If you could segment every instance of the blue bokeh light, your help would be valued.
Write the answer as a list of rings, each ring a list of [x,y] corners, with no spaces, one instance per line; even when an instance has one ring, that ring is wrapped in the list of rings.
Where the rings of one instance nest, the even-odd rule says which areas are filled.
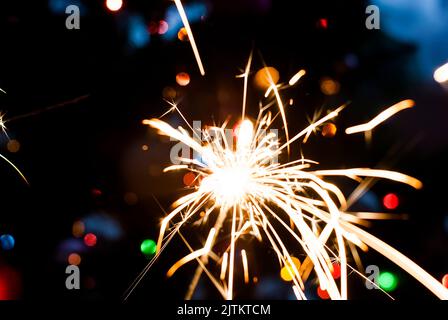
[[[430,0],[420,1],[398,0],[371,0],[372,4],[378,6],[380,10],[380,19],[381,29],[391,37],[402,42],[415,45],[417,48],[416,60],[408,67],[413,68],[417,67],[418,76],[425,80],[432,80],[433,73],[436,68],[448,61],[448,25],[448,0]]]
[[[3,250],[11,250],[14,248],[15,244],[15,240],[13,236],[8,234],[5,234],[0,237],[0,243]]]
[[[149,44],[150,40],[150,34],[145,22],[142,16],[134,15],[129,18],[128,37],[129,45],[134,48],[141,48]]]

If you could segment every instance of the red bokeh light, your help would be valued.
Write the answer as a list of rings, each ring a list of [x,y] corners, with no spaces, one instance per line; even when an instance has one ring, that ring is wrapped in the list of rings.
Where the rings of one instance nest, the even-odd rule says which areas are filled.
[[[341,272],[341,268],[339,264],[339,263],[336,262],[332,264],[333,268],[332,275],[334,279],[336,279],[340,278]]]
[[[322,28],[323,29],[327,29],[328,27],[328,23],[327,19],[323,18],[322,18],[318,20],[318,27]]]
[[[95,246],[97,242],[97,238],[95,234],[91,233],[89,233],[85,235],[84,240],[85,245],[91,247]]]
[[[317,290],[317,293],[320,298],[326,300],[330,298],[330,297],[327,291],[326,290],[322,290],[320,286],[319,286]]]
[[[390,193],[383,197],[383,206],[390,210],[393,210],[397,208],[399,204],[399,200],[398,196],[393,193]]]
[[[19,272],[10,267],[0,267],[0,301],[7,300],[16,300],[20,298],[22,288],[21,277]]]
[[[194,173],[190,172],[189,172],[185,174],[183,178],[183,183],[187,186],[193,186],[196,182],[196,175]]]

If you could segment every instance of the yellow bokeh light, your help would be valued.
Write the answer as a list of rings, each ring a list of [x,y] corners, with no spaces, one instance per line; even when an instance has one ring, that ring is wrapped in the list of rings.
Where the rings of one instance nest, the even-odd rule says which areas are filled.
[[[279,73],[275,68],[271,67],[264,67],[257,72],[254,79],[255,83],[256,86],[260,89],[264,90],[268,89],[271,85],[272,83],[276,85],[279,80]]]
[[[183,27],[179,30],[178,34],[178,38],[179,40],[184,42],[189,41],[188,34],[185,28]]]
[[[281,269],[280,274],[280,275],[283,280],[288,282],[293,280],[294,276],[294,270],[291,264],[288,263]],[[291,257],[291,259],[295,266],[297,270],[299,270],[301,265],[299,258]]]
[[[320,82],[320,88],[323,94],[324,93],[326,95],[334,95],[338,93],[339,93],[340,88],[340,84],[336,81],[330,78],[323,78]]]

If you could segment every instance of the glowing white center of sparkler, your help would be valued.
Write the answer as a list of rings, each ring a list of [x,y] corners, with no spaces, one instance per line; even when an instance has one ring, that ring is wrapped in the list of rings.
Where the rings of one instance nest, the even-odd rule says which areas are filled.
[[[240,202],[251,189],[251,180],[249,168],[241,167],[226,167],[217,171],[203,179],[200,187],[210,192],[215,196],[216,203],[220,205],[227,205],[231,206]]]

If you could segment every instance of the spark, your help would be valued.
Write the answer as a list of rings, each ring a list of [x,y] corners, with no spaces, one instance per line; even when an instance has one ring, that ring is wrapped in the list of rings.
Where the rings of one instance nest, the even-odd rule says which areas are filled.
[[[395,114],[405,109],[412,108],[415,104],[413,100],[407,99],[409,100],[404,100],[390,107],[383,111],[374,118],[368,122],[364,124],[359,125],[347,128],[345,132],[348,134],[352,134],[362,132],[368,132],[372,130],[377,126]]]
[[[298,71],[289,81],[289,85],[292,86],[296,84],[306,73],[306,71],[302,69],[303,70]]]
[[[176,6],[178,10],[180,16],[183,23],[189,39],[191,44],[192,49],[196,60],[201,74],[203,76],[205,75],[205,71],[202,63],[198,49],[196,45],[194,37],[186,14],[182,4],[180,0],[174,0]]]
[[[248,264],[247,255],[245,250],[243,249],[242,248],[241,253],[243,267],[244,277],[244,281],[246,284],[249,283],[249,279]]]
[[[437,68],[434,73],[434,77],[435,81],[439,83],[443,83],[448,81],[448,63],[445,64]]]
[[[168,136],[183,143],[198,153],[201,160],[181,158],[182,164],[167,167],[164,171],[185,170],[190,171],[197,175],[199,183],[174,202],[172,211],[162,220],[157,245],[157,254],[142,274],[147,271],[175,235],[188,223],[195,221],[213,225],[203,248],[194,251],[185,237],[180,235],[191,253],[177,261],[166,274],[171,277],[183,266],[195,260],[198,265],[186,297],[191,298],[203,271],[224,299],[233,299],[236,282],[235,253],[247,236],[267,242],[274,251],[281,267],[288,266],[292,276],[292,287],[297,299],[306,299],[305,283],[310,275],[314,274],[321,288],[327,291],[331,299],[348,299],[347,282],[350,252],[356,263],[360,265],[357,248],[366,251],[369,247],[381,253],[413,276],[441,299],[448,299],[448,290],[440,283],[410,259],[379,239],[354,224],[367,225],[370,219],[389,219],[388,214],[372,212],[349,212],[346,197],[338,186],[327,181],[327,177],[338,176],[352,179],[360,183],[365,179],[381,178],[405,184],[416,189],[422,188],[422,182],[415,178],[395,171],[365,168],[354,168],[335,170],[323,170],[313,169],[318,163],[304,157],[284,163],[273,160],[294,142],[306,142],[311,133],[326,122],[338,116],[345,106],[339,107],[313,122],[297,134],[281,143],[277,135],[267,132],[273,121],[270,109],[273,105],[272,101],[260,108],[257,120],[243,119],[236,135],[236,144],[226,138],[225,127],[207,127],[202,130],[202,142],[198,142],[190,133],[181,127],[177,129],[159,119],[144,120],[143,123],[157,129],[161,135]],[[369,130],[397,112],[413,105],[412,100],[405,100],[386,110],[362,128]],[[247,252],[242,248],[241,253],[245,283],[249,282]],[[283,107],[277,87],[271,83],[275,101],[284,121]],[[332,273],[334,260],[340,265],[341,271],[340,281],[333,278]],[[306,257],[299,267],[294,264],[292,257],[304,253]],[[285,243],[294,240],[297,245],[288,248]],[[286,136],[287,127],[285,122],[284,131]],[[215,277],[213,270],[219,271]],[[201,217],[202,210],[207,213]]]
[[[6,122],[4,118],[5,118],[5,113],[0,112],[0,130],[9,138],[7,134],[7,131]]]

